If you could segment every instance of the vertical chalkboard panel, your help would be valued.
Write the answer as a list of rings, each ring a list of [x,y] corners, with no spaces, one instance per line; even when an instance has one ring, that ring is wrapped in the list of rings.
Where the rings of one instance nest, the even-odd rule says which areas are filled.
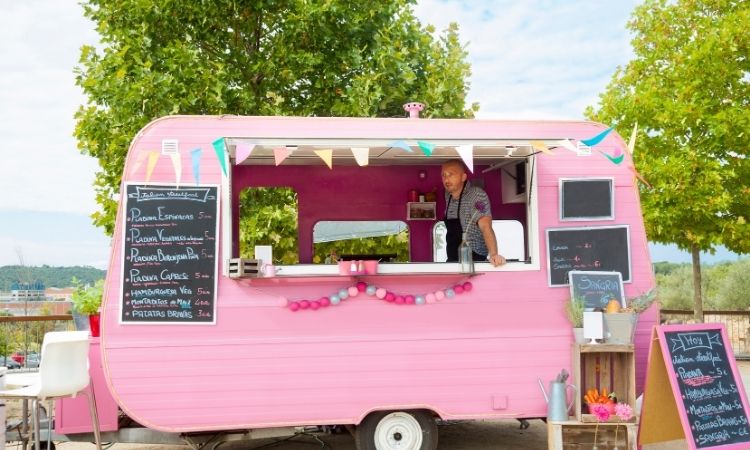
[[[692,448],[698,449],[728,446],[732,444],[747,443],[733,448],[750,448],[750,427],[743,385],[738,377],[734,356],[727,344],[726,335],[722,325],[714,324],[691,326],[659,327],[662,348],[673,385],[676,384],[679,395],[675,392],[678,410],[680,411],[686,436]]]
[[[215,308],[217,261],[218,186],[188,187],[142,185],[126,184],[123,234],[123,272],[121,314],[121,323],[215,323]]]
[[[572,270],[621,272],[624,282],[630,282],[630,250],[629,227],[625,225],[604,227],[584,227],[547,229],[547,243],[548,279],[550,286],[556,286],[569,285],[568,272]]]
[[[609,220],[614,219],[614,201],[613,178],[596,179],[592,178],[584,179],[560,179],[560,220]]]

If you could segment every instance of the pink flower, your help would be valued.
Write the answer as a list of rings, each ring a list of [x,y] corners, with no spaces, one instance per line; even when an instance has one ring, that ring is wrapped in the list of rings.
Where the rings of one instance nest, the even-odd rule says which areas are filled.
[[[631,406],[626,403],[617,403],[615,406],[615,413],[621,420],[626,421],[633,417],[633,411]]]
[[[610,417],[610,413],[606,406],[602,404],[595,404],[592,409],[592,413],[595,415],[598,422],[604,422],[608,421]]]

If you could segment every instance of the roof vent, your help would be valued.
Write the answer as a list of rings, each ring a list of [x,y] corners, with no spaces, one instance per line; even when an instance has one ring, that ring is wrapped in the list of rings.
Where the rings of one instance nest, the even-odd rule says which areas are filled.
[[[425,105],[421,103],[417,102],[411,102],[403,105],[404,110],[409,112],[409,117],[413,119],[419,119],[419,112],[423,110]]]
[[[162,139],[161,153],[164,155],[179,154],[179,143],[177,139]]]

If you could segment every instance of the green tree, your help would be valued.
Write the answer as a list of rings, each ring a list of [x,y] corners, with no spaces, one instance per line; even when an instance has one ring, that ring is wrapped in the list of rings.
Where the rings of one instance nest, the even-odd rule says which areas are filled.
[[[274,262],[282,264],[295,264],[299,262],[298,245],[298,221],[297,194],[292,188],[284,187],[260,187],[243,189],[240,193],[239,224],[240,257],[247,258],[253,258],[255,245],[273,245]]]
[[[93,214],[94,223],[112,233],[122,171],[127,148],[137,132],[152,119],[171,114],[220,114],[323,116],[403,116],[402,103],[420,99],[428,104],[427,117],[471,117],[478,106],[465,104],[470,70],[454,24],[436,38],[434,27],[423,27],[412,13],[413,0],[331,0],[321,1],[289,0],[178,2],[171,0],[89,0],[82,3],[86,16],[95,22],[102,41],[99,47],[83,46],[76,81],[89,100],[76,112],[76,134],[79,150],[98,159],[100,166],[94,185],[101,210]]]
[[[747,310],[750,306],[750,297],[747,292],[750,292],[750,277],[747,276],[750,271],[750,259],[744,259],[744,260],[731,264],[726,271],[726,276],[722,281],[717,293],[717,301],[721,309],[740,310]]]
[[[637,122],[640,131],[634,158],[637,169],[652,186],[639,186],[649,240],[673,244],[692,253],[695,315],[697,321],[703,321],[700,256],[701,251],[713,252],[719,243],[738,253],[750,253],[750,227],[747,222],[750,214],[750,161],[747,157],[750,140],[750,85],[747,77],[750,72],[750,10],[745,2],[729,0],[647,0],[634,11],[628,27],[634,34],[632,42],[634,58],[626,67],[618,69],[600,99],[598,109],[588,108],[586,114],[589,118],[616,126],[621,130],[630,130]]]

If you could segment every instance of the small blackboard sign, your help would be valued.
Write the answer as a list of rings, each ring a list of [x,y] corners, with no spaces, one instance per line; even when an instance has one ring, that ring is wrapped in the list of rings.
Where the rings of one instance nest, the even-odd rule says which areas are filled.
[[[548,279],[550,286],[560,286],[569,285],[568,274],[571,270],[621,272],[623,282],[630,282],[630,251],[629,226],[624,225],[617,226],[565,228],[547,229],[547,245]]]
[[[614,220],[614,191],[613,186],[614,182],[613,178],[596,178],[566,179],[562,178],[560,182],[559,207],[561,221],[590,220]]]
[[[689,449],[750,449],[750,420],[745,390],[723,324],[699,324],[691,325],[656,326],[650,350],[643,404],[639,445],[685,439]]]
[[[127,184],[125,188],[123,239],[123,260],[121,318],[121,323],[215,323],[215,305],[217,260],[218,186],[185,187]]]
[[[612,299],[616,299],[622,307],[626,306],[624,300],[622,278],[620,272],[573,271],[569,272],[571,294],[571,298],[578,298],[583,299],[586,309],[602,309],[606,308],[608,302]]]

